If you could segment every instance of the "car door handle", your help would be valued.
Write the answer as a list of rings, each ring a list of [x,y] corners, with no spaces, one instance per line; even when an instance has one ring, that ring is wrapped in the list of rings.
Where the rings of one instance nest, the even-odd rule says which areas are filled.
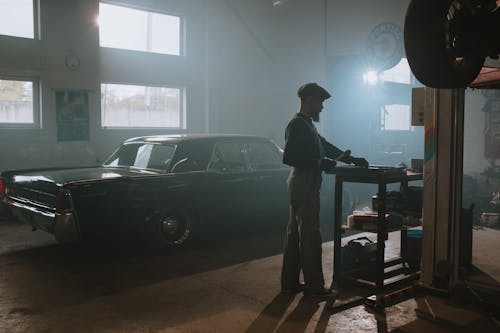
[[[237,178],[230,178],[225,180],[225,182],[234,183],[244,182],[247,179],[243,177],[239,177]]]
[[[254,176],[253,178],[260,181],[269,179],[274,178],[270,175],[256,175],[258,176]]]

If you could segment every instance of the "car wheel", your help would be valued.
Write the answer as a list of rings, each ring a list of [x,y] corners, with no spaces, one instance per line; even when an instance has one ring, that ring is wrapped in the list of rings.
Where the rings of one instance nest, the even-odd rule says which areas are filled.
[[[406,14],[404,30],[404,41],[407,58],[411,69],[418,80],[426,86],[437,88],[455,88],[466,87],[478,76],[486,56],[458,56],[453,45],[456,35],[468,27],[467,23],[473,15],[471,11],[463,6],[461,0],[412,0],[409,5]]]
[[[150,222],[152,237],[156,245],[163,248],[181,248],[190,242],[193,238],[193,220],[187,213],[176,210],[167,210],[160,212],[156,212],[149,218]]]

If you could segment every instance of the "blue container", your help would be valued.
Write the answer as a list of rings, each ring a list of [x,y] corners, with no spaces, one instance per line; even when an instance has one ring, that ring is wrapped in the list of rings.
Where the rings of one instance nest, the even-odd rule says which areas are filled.
[[[406,254],[409,266],[413,269],[419,269],[420,265],[421,254],[422,244],[422,230],[418,229],[411,229],[407,231],[407,239]]]
[[[407,230],[407,237],[410,238],[422,238],[422,230],[418,229],[409,229],[411,230]]]

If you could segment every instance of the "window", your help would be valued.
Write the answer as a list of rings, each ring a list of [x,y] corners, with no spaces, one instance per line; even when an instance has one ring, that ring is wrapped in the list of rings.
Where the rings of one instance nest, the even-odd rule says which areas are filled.
[[[234,142],[222,142],[216,144],[211,158],[209,163],[208,170],[214,171],[225,172],[241,172],[246,171],[246,164],[245,159],[243,154],[244,150],[243,144]]]
[[[252,142],[247,144],[246,145],[246,150],[249,161],[252,169],[255,170],[278,169],[286,167],[282,163],[282,156],[278,148],[273,144],[269,142]]]
[[[0,77],[0,125],[4,126],[33,126],[37,124],[38,107],[39,103],[39,87],[38,80],[34,79],[8,78],[4,78]]]
[[[144,168],[151,169],[166,170],[170,163],[175,151],[176,145],[143,143],[128,144],[124,145],[109,158],[105,165],[110,166]]]
[[[2,0],[0,3],[0,34],[9,36],[29,38],[34,39],[38,32],[36,28],[38,22],[35,21],[36,14],[35,5],[39,2],[36,0]]]
[[[187,141],[177,145],[176,158],[172,163],[172,168],[169,170],[172,172],[182,172],[203,171],[207,169],[207,165],[211,156],[212,152],[212,143],[208,142],[198,141],[191,142]]]
[[[183,89],[179,88],[157,87],[111,84],[101,84],[101,122],[103,127],[130,127],[141,128],[145,127],[154,128],[185,128],[184,119],[184,97]]]
[[[382,130],[410,130],[410,105],[400,105],[394,104],[392,105],[385,105],[381,110],[381,114]]]
[[[408,62],[406,58],[402,58],[398,64],[392,68],[381,73],[381,79],[386,82],[392,82],[406,84],[411,84],[411,70],[409,66]]]
[[[181,51],[181,18],[177,16],[119,6],[101,2],[99,8],[100,46],[105,47],[142,51],[174,55],[180,55]]]

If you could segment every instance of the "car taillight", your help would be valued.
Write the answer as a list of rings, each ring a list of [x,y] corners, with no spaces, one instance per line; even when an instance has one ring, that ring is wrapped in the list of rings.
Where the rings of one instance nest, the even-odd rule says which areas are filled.
[[[56,208],[57,210],[62,212],[64,211],[68,211],[72,209],[71,195],[69,191],[68,190],[60,189],[56,196]]]
[[[6,188],[4,179],[0,178],[0,195],[5,195],[6,193]]]

